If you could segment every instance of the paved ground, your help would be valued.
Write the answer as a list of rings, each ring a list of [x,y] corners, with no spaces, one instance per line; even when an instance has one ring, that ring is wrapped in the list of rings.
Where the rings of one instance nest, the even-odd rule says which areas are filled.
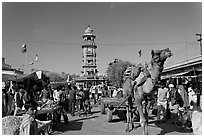
[[[93,107],[92,112],[93,114],[89,116],[80,116],[82,117],[77,116],[73,117],[69,115],[68,114],[69,119],[69,123],[70,124],[66,125],[62,122],[62,123],[58,125],[56,131],[52,134],[57,135],[142,135],[142,131],[141,127],[136,128],[131,131],[132,132],[126,133],[125,131],[126,125],[127,124],[120,120],[118,116],[114,115],[113,117],[113,121],[111,122],[107,122],[107,114],[103,115],[100,112],[100,107]],[[155,117],[151,116],[152,119],[150,121],[148,129],[149,129],[149,134],[152,135],[191,135],[193,134],[189,131],[183,131],[178,129],[169,121],[159,124],[155,124]],[[135,122],[135,126],[139,125],[137,124],[139,123]]]

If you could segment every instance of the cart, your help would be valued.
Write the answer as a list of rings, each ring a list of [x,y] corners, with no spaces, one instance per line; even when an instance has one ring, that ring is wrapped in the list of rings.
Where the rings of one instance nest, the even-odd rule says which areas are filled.
[[[47,133],[49,136],[51,134],[50,130],[52,121],[48,120],[50,121],[37,121],[38,123],[38,132],[39,130],[38,134],[41,135],[45,135]]]
[[[43,132],[42,134],[45,133],[49,134],[49,135],[53,133],[54,130],[59,122],[59,114],[61,110],[61,106],[56,106],[52,108],[42,108],[42,109],[37,111],[36,119],[37,119],[41,122],[43,122],[39,124],[42,126],[41,128]],[[18,116],[22,115],[26,113],[26,111],[19,111],[21,112],[17,113]],[[49,121],[51,122],[48,122]],[[46,123],[47,122],[49,123]]]
[[[37,119],[38,119],[42,121],[45,120],[45,121],[50,120],[51,122],[49,127],[48,125],[47,132],[48,134],[52,134],[52,133],[57,126],[60,121],[59,120],[59,115],[61,110],[61,106],[57,106],[53,108],[44,108],[40,110],[37,112],[37,117],[36,115]]]
[[[126,112],[126,106],[125,101],[126,103],[127,97],[126,99],[124,98],[116,98],[102,97],[101,99],[100,97],[101,107],[101,114],[105,114],[105,108],[108,108],[108,112],[106,113],[108,113],[107,118],[108,122],[111,122],[113,119],[113,115],[118,115],[119,117],[118,113],[119,115],[119,111],[118,110],[124,111]],[[133,106],[134,107],[136,107],[135,103]],[[126,117],[126,113],[123,113],[121,114],[125,114]]]

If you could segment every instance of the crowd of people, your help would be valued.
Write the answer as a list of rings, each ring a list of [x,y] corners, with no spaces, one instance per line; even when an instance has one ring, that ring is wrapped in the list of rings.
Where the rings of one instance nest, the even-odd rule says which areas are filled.
[[[3,102],[2,115],[3,117],[9,115],[18,116],[22,111],[26,112],[22,120],[27,122],[22,122],[20,133],[20,134],[38,134],[34,131],[36,131],[36,127],[35,116],[33,115],[36,115],[38,110],[48,102],[51,101],[57,104],[57,106],[61,106],[61,110],[59,115],[58,116],[58,122],[62,121],[61,120],[61,115],[63,116],[65,124],[68,124],[68,115],[66,114],[70,113],[73,117],[74,115],[75,117],[77,113],[80,117],[83,111],[87,116],[87,114],[91,114],[90,97],[89,90],[88,88],[84,89],[82,87],[79,89],[73,84],[68,84],[55,86],[51,85],[44,85],[42,90],[39,90],[39,87],[35,84],[28,89],[25,89],[23,85],[21,85],[13,83],[12,84],[8,83],[8,84],[2,87],[2,104]],[[28,128],[28,125],[32,125],[33,129],[29,129],[29,133],[28,132],[26,128]]]
[[[202,108],[202,106],[201,101],[202,103],[201,97],[199,93],[198,89],[195,85],[191,84],[185,85],[187,84],[181,84],[177,85],[173,84],[166,85],[166,83],[161,83],[158,89],[157,96],[157,102],[156,106],[157,110],[157,123],[165,122],[168,117],[170,118],[172,123],[175,124],[175,122],[178,122],[176,118],[176,116],[179,112],[181,110],[185,111],[186,117],[186,123],[184,123],[186,128],[193,128],[193,129],[194,132],[202,132],[200,131],[196,131],[199,130],[194,128],[194,127],[199,125],[199,123],[194,121],[193,117],[195,117],[194,115],[194,111],[196,107],[198,112],[200,112],[200,116],[198,116],[196,117],[200,119],[201,122]],[[161,113],[162,115],[162,120],[161,117]],[[198,126],[201,126],[201,123],[200,125]]]
[[[26,115],[24,116],[24,120],[29,119],[33,119],[32,115],[36,114],[37,108],[40,105],[46,104],[50,100],[56,103],[60,106],[62,106],[61,113],[59,117],[61,119],[62,114],[64,119],[65,124],[68,124],[68,112],[73,116],[81,116],[84,112],[87,116],[87,114],[91,114],[91,107],[90,103],[92,99],[95,104],[96,104],[100,97],[123,97],[123,91],[119,88],[115,88],[109,89],[105,86],[97,89],[95,89],[94,93],[92,88],[78,88],[73,84],[67,83],[64,85],[55,86],[49,85],[44,85],[42,90],[40,90],[35,83],[29,90],[25,89],[23,85],[18,85],[13,82],[12,86],[8,84],[2,87],[2,101],[3,105],[2,112],[2,116],[11,115],[17,115],[22,110],[26,110]],[[194,96],[197,97],[198,89],[195,85],[191,84],[185,85],[180,84],[180,85],[160,83],[157,89],[156,105],[157,111],[157,123],[165,122],[167,118],[171,119],[171,123],[175,123],[175,116],[181,108],[188,112],[191,123],[186,126],[192,128],[199,124],[198,117],[200,118],[202,114],[202,105],[199,96],[195,102]],[[21,126],[21,134],[27,134],[25,122]],[[193,131],[200,133],[198,128]],[[37,129],[32,129],[32,134]],[[192,111],[196,109],[196,113]]]

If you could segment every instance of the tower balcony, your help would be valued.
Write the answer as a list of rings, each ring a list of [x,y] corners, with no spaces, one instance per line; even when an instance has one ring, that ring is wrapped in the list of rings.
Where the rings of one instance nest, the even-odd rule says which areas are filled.
[[[94,64],[86,64],[88,65],[83,65],[82,68],[96,68],[98,66]]]
[[[95,48],[96,50],[97,46],[94,44],[84,44],[83,46],[82,44],[82,49],[85,48],[92,47],[90,48]]]

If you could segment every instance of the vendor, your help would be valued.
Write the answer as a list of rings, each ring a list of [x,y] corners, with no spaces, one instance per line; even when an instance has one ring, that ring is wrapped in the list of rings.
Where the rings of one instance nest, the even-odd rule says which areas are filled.
[[[14,107],[15,105],[14,117],[21,109],[22,111],[23,103],[23,98],[22,100],[23,94],[23,88],[20,88],[20,90],[16,90],[14,97]]]
[[[25,108],[27,112],[26,113],[23,117],[22,124],[21,122],[20,129],[20,135],[37,135],[38,133],[38,126],[37,122],[35,118],[35,116],[37,112],[37,104],[35,102],[31,101],[27,101],[25,104]]]
[[[44,104],[45,103],[50,99],[50,93],[51,95],[50,90],[49,92],[47,86],[44,86],[44,88],[41,93],[40,97]]]
[[[56,87],[58,88],[54,91],[53,96],[55,102],[60,102],[60,96],[62,92],[60,89],[60,87]]]

